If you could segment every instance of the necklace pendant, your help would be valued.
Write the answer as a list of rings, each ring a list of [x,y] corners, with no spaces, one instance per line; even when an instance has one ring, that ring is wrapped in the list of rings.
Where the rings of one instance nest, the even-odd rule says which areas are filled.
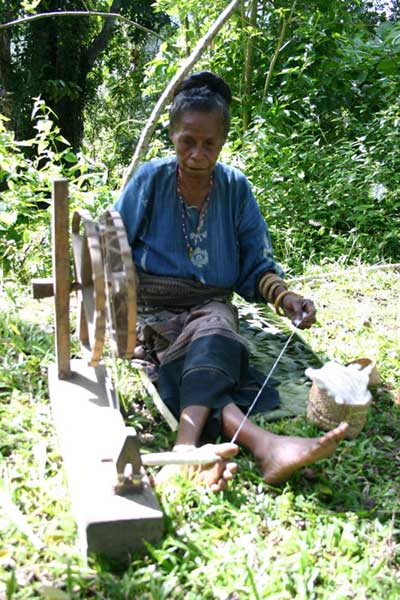
[[[193,254],[193,250],[191,247],[189,250],[189,258],[191,259]]]

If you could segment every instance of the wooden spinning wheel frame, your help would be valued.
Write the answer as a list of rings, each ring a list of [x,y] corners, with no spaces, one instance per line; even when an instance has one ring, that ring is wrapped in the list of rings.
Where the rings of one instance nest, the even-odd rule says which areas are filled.
[[[103,216],[100,221],[100,232],[103,250],[106,287],[107,311],[110,335],[115,353],[121,358],[130,358],[133,354],[136,342],[136,275],[131,252],[122,220],[117,211],[109,210]]]
[[[131,358],[134,352],[136,340],[136,275],[129,245],[121,218],[116,211],[107,211],[98,223],[94,223],[88,211],[74,211],[72,219],[72,243],[75,277],[78,284],[78,333],[81,344],[89,353],[89,364],[96,367],[101,359],[105,341],[106,325],[109,332],[113,350],[119,358]]]

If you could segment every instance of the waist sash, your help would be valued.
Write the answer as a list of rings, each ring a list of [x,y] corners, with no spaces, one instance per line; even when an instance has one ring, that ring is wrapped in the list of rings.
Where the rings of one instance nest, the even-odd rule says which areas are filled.
[[[137,294],[137,298],[138,304],[161,307],[166,306],[187,308],[195,306],[212,299],[216,299],[224,301],[230,299],[233,291],[215,286],[209,286],[193,280],[163,276],[156,276],[138,272],[139,284]]]

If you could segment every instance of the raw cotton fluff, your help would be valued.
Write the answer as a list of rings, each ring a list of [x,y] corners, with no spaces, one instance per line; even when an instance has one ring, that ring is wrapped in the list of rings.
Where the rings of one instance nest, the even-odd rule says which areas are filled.
[[[368,388],[369,376],[373,367],[373,363],[361,369],[361,365],[354,363],[344,366],[333,361],[329,361],[322,368],[318,369],[307,368],[305,373],[320,389],[326,390],[330,397],[334,399],[337,404],[360,405],[366,405],[371,399],[371,394]]]

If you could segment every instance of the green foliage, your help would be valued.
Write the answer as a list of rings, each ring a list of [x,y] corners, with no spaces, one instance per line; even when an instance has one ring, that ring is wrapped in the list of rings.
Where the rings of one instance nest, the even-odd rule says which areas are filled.
[[[232,125],[230,140],[223,153],[223,159],[239,166],[250,177],[263,213],[271,229],[278,258],[298,272],[308,260],[330,260],[343,256],[347,261],[366,260],[397,260],[400,248],[396,233],[399,210],[399,178],[397,166],[399,159],[399,113],[400,81],[397,67],[399,60],[399,24],[388,22],[361,2],[351,3],[325,2],[297,2],[264,99],[263,91],[282,22],[290,13],[291,3],[276,9],[258,6],[257,27],[249,27],[249,3],[244,3],[242,13],[235,13],[196,67],[216,70],[229,82],[233,90]],[[192,3],[178,6],[173,0],[161,0],[157,6],[182,25],[170,43],[161,45],[157,56],[148,64],[145,94],[159,93],[176,71],[178,63],[171,50],[177,51],[182,60],[202,31],[200,24],[215,16],[222,6],[194,8]],[[255,54],[251,96],[244,94],[243,67],[249,35],[254,42]],[[161,155],[168,147],[165,132],[166,118],[154,137],[148,156]],[[242,134],[242,112],[249,108],[252,116],[248,130]]]
[[[69,141],[75,151],[79,149],[83,134],[83,111],[91,102],[103,80],[101,65],[107,70],[112,70],[119,48],[123,50],[124,57],[129,59],[131,49],[140,54],[146,35],[133,25],[127,27],[125,23],[95,16],[61,16],[35,20],[9,29],[1,34],[0,57],[0,85],[6,94],[8,115],[19,138],[30,137],[32,133],[30,119],[31,98],[41,95],[58,116],[61,132]],[[110,0],[70,0],[61,4],[56,0],[45,0],[23,3],[13,0],[5,4],[0,1],[0,21],[4,22],[33,13],[72,11],[98,11],[109,12],[111,7],[129,20],[137,22],[157,31],[165,22],[165,16],[154,13],[151,4],[145,0],[134,2],[123,0],[114,3]],[[148,43],[147,52],[153,52],[152,45]],[[121,61],[117,67],[123,67]],[[128,52],[123,48],[128,45]],[[104,52],[107,47],[111,52]]]
[[[293,5],[289,2],[276,9],[259,5],[256,26],[249,26],[250,3],[246,2],[231,18],[196,67],[215,70],[226,78],[233,90],[232,131],[223,155],[224,160],[240,166],[250,178],[262,210],[272,232],[277,257],[293,270],[300,271],[308,260],[331,260],[340,256],[351,262],[361,258],[365,260],[398,260],[399,245],[396,233],[399,202],[398,150],[399,146],[399,25],[366,10],[363,3],[311,2],[305,0],[296,4],[264,97],[265,82],[283,20],[288,19]],[[2,134],[15,161],[28,161],[25,168],[16,169],[26,181],[11,198],[11,187],[15,178],[4,172],[1,179],[7,180],[7,208],[2,210],[5,268],[22,264],[35,272],[42,269],[25,263],[27,246],[34,252],[43,237],[48,219],[46,211],[35,211],[37,203],[48,201],[51,174],[62,173],[71,177],[81,203],[87,201],[82,193],[100,185],[101,191],[89,199],[94,210],[112,197],[108,188],[118,189],[123,164],[128,163],[144,122],[159,95],[201,35],[225,6],[222,1],[210,6],[199,6],[194,1],[179,5],[173,0],[160,0],[153,8],[167,40],[160,44],[138,34],[125,24],[117,28],[104,56],[88,76],[88,85],[99,92],[87,101],[84,153],[98,158],[89,160],[65,146],[65,141],[53,134],[52,156],[43,154],[49,120],[22,148],[5,128]],[[165,113],[151,143],[148,159],[170,151]],[[81,98],[80,93],[68,79],[48,77],[46,85],[52,87],[52,97]],[[245,92],[243,68],[249,38],[254,42],[254,63],[250,93]],[[250,111],[250,123],[246,132],[241,131],[244,111]],[[93,36],[99,30],[100,22],[91,23]],[[12,259],[16,252],[21,252],[19,262]]]
[[[19,283],[35,275],[47,275],[50,267],[49,212],[52,177],[69,177],[72,206],[88,207],[96,215],[112,202],[122,169],[156,99],[210,22],[227,4],[222,0],[208,5],[161,0],[153,6],[168,35],[161,45],[133,36],[130,29],[121,25],[87,80],[53,69],[43,21],[37,26],[38,38],[28,27],[9,33],[17,47],[14,66],[23,65],[23,39],[31,50],[40,45],[47,54],[28,57],[17,87],[68,105],[86,99],[85,153],[73,150],[60,131],[58,119],[42,100],[35,100],[32,136],[15,136],[4,117],[0,122],[0,247],[4,296],[1,302],[0,419],[0,503],[5,492],[43,543],[39,546],[2,506],[0,558],[0,594],[10,598],[196,598],[296,598],[328,600],[351,597],[398,599],[400,592],[399,528],[395,501],[398,497],[399,412],[387,390],[400,388],[396,332],[399,277],[396,272],[343,271],[335,278],[321,268],[321,279],[296,288],[299,293],[316,298],[320,325],[303,335],[315,351],[342,362],[364,355],[375,359],[384,382],[363,433],[355,440],[344,443],[332,461],[321,464],[306,477],[299,473],[282,491],[266,488],[250,455],[239,455],[239,475],[229,491],[216,497],[202,492],[186,481],[160,493],[166,517],[166,538],[142,557],[134,556],[126,571],[118,574],[94,560],[87,567],[78,556],[60,460],[52,430],[45,370],[52,357],[51,305],[22,301]],[[222,158],[242,168],[249,176],[273,236],[278,258],[297,272],[310,269],[310,262],[398,260],[399,170],[399,27],[358,1],[298,0],[264,98],[262,94],[283,19],[289,16],[293,2],[259,3],[256,27],[249,27],[249,2],[245,1],[195,67],[216,70],[230,82],[234,94],[232,132]],[[137,378],[125,364],[117,380],[129,421],[143,433],[146,446],[151,450],[170,449],[173,437],[154,411]],[[96,19],[90,23],[66,24],[66,38],[74,40],[74,49],[95,40],[102,23]],[[272,424],[275,434],[317,435],[317,430],[302,418]],[[157,157],[169,150],[165,114],[148,154]],[[49,1],[0,2],[0,10],[33,11],[50,7]],[[250,36],[255,52],[250,93],[245,93],[243,67]],[[31,101],[25,97],[15,114],[20,121],[31,118]],[[136,9],[144,13],[148,5],[123,1],[120,10]],[[84,3],[88,8],[109,9],[110,1]],[[243,110],[250,109],[250,126],[243,134]],[[69,65],[74,73],[78,59],[74,54]],[[70,46],[66,42],[63,57],[67,60]],[[134,384],[135,402],[129,405]]]
[[[334,143],[325,142],[318,123],[306,121],[288,136],[278,135],[272,124],[261,118],[255,121],[246,135],[241,154],[246,157],[245,169],[253,181],[261,207],[273,234],[278,255],[297,269],[310,258],[317,261],[345,256],[351,261],[362,259],[372,261],[396,259],[400,250],[397,229],[400,206],[398,162],[400,108],[398,104],[376,114],[367,124],[359,123],[359,134],[355,139],[342,137]],[[343,113],[342,122],[351,118],[349,114]]]
[[[8,277],[14,273],[23,282],[34,276],[43,276],[49,273],[51,258],[50,238],[49,231],[52,182],[54,178],[67,177],[70,181],[71,207],[88,207],[94,215],[102,210],[112,202],[112,196],[107,185],[107,175],[104,166],[94,163],[81,154],[76,154],[72,151],[68,142],[61,134],[54,114],[41,99],[36,99],[32,113],[36,135],[29,140],[17,141],[14,134],[6,128],[7,120],[2,116],[0,120],[0,184],[1,188],[0,211],[0,259],[4,276]]]
[[[142,93],[145,66],[154,56],[160,42],[150,38],[138,40],[131,35],[128,26],[123,26],[116,31],[107,51],[107,56],[96,65],[89,77],[102,82],[92,98],[88,100],[85,112],[85,123],[83,147],[93,155],[101,157],[108,170],[116,177],[122,174],[122,165],[129,162],[149,111],[156,100],[156,93]],[[176,53],[170,48],[171,65],[176,58]],[[164,36],[168,36],[169,29],[166,25],[163,29]],[[168,42],[162,42],[160,46],[166,46]]]

